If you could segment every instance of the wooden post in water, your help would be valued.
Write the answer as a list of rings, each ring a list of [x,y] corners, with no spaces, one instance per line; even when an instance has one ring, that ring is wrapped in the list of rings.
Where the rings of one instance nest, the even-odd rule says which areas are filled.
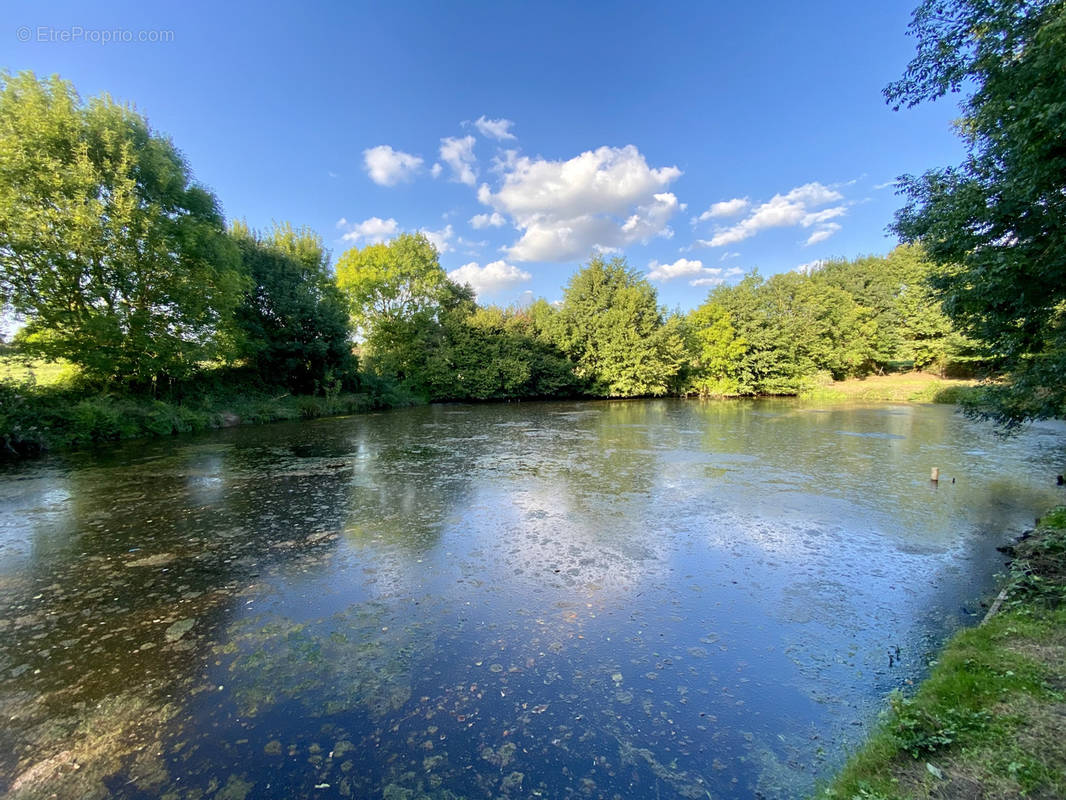
[[[931,472],[930,479],[932,483],[936,484],[939,480],[939,467],[932,467]]]

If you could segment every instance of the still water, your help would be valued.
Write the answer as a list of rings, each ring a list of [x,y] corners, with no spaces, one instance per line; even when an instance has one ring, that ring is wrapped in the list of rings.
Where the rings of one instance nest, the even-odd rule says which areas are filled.
[[[703,403],[670,401],[439,406],[142,443],[7,468],[0,476],[0,791],[9,797],[240,798],[736,798],[801,796],[830,774],[875,720],[887,692],[920,678],[943,637],[974,620],[1003,560],[995,550],[1056,501],[1066,428],[1046,423],[1006,441],[943,406],[811,406],[785,401]],[[941,468],[938,489],[927,481],[932,466]]]

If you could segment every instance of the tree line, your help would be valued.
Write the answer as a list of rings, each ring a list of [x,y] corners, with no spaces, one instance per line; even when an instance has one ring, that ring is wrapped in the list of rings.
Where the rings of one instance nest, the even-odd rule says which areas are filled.
[[[808,275],[748,276],[736,286],[718,288],[690,315],[661,308],[654,287],[622,259],[595,257],[572,277],[558,306],[540,300],[526,308],[480,308],[470,288],[449,280],[431,243],[421,234],[403,234],[386,243],[347,250],[332,269],[329,253],[316,233],[284,222],[262,233],[237,220],[227,227],[215,196],[195,182],[181,153],[134,111],[105,96],[82,102],[69,82],[26,74],[3,75],[0,91],[0,298],[26,322],[16,337],[19,350],[29,356],[74,362],[87,382],[155,395],[212,367],[230,366],[303,395],[356,386],[369,373],[428,400],[477,400],[569,396],[625,397],[687,393],[714,395],[793,393],[821,372],[842,379],[908,360],[920,368],[945,359],[959,349],[959,339],[926,289],[927,265],[916,248],[902,248],[887,258],[831,263]]]
[[[507,308],[481,307],[471,289],[449,280],[430,241],[418,233],[344,252],[335,265],[317,233],[285,223],[259,232],[238,221],[227,226],[214,195],[197,183],[179,151],[133,110],[104,96],[83,102],[69,83],[28,73],[0,75],[0,304],[25,323],[15,338],[20,353],[76,363],[85,381],[135,394],[158,393],[220,369],[311,396],[384,384],[425,400],[484,400],[572,396],[619,397],[696,394],[707,396],[793,394],[814,383],[901,368],[936,369],[970,359],[1002,373],[981,397],[975,411],[1007,424],[1062,414],[1066,400],[1062,239],[1065,201],[1062,99],[1066,94],[1066,4],[1061,0],[926,0],[913,16],[919,52],[902,80],[885,90],[890,103],[909,106],[967,87],[963,124],[969,155],[962,166],[901,179],[900,189],[910,200],[893,225],[904,243],[886,256],[831,261],[804,271],[764,277],[753,271],[734,285],[720,285],[689,314],[661,307],[654,287],[622,258],[595,256],[572,276],[559,302]]]
[[[702,305],[687,314],[660,306],[654,286],[622,258],[594,257],[571,277],[560,302],[552,305],[542,299],[527,307],[478,307],[469,288],[452,283],[440,267],[431,244],[418,234],[405,234],[388,243],[348,251],[338,262],[337,279],[360,323],[365,366],[432,400],[479,400],[582,395],[601,397],[622,397],[697,394],[705,396],[793,395],[817,383],[897,369],[943,369],[949,362],[975,358],[979,350],[955,330],[927,286],[931,266],[917,246],[901,246],[887,256],[831,261],[810,270],[763,277],[754,272],[733,286],[717,286]]]

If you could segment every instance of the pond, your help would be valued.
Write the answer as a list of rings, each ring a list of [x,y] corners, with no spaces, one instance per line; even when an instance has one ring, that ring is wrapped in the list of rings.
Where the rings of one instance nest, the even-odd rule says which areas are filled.
[[[364,416],[248,428],[60,456],[0,472],[0,794],[16,797],[220,798],[360,797],[381,798],[728,798],[801,796],[830,774],[874,722],[887,692],[920,679],[938,645],[957,627],[975,622],[1004,559],[996,550],[1062,496],[1054,481],[1066,442],[1066,427],[1046,422],[1006,441],[944,406],[812,406],[790,401],[721,402],[663,401],[441,405]]]

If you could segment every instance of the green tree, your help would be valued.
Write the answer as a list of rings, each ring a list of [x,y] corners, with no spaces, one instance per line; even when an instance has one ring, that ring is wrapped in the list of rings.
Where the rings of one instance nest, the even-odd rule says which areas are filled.
[[[747,342],[737,334],[732,322],[732,316],[721,303],[709,300],[692,312],[689,319],[695,363],[690,385],[697,393],[707,396],[732,396],[750,393],[751,388],[742,383],[742,360],[748,349]]]
[[[948,314],[965,333],[1003,359],[1010,371],[1008,382],[987,392],[988,404],[977,410],[1008,426],[1036,418],[1061,415],[1066,407],[1066,203],[1066,2],[1062,0],[926,0],[915,10],[910,30],[917,40],[917,52],[901,80],[886,88],[886,98],[897,107],[913,105],[966,89],[958,129],[968,149],[963,164],[900,179],[910,203],[898,213],[894,228],[904,241],[920,243],[938,269],[932,280]]]
[[[437,341],[437,347],[428,358],[427,372],[430,397],[440,400],[479,400],[566,396],[574,394],[578,384],[571,362],[549,342],[536,337],[532,317],[527,311],[494,307],[478,308],[460,305],[442,313],[440,318],[441,336]]]
[[[836,380],[866,371],[871,358],[869,314],[850,294],[837,287],[797,273],[784,273],[765,280],[753,272],[735,286],[720,286],[711,292],[706,303],[690,315],[690,323],[701,346],[696,349],[697,363],[702,370],[704,362],[715,365],[704,388],[697,382],[695,389],[715,394],[794,394],[806,386],[820,372],[829,372]]]
[[[365,340],[372,341],[377,328],[384,323],[410,322],[424,312],[434,313],[449,280],[441,267],[436,249],[423,233],[404,233],[389,242],[349,249],[338,259],[336,282],[348,302],[357,335]]]
[[[550,319],[550,334],[557,345],[574,362],[576,375],[585,381],[592,395],[621,397],[665,394],[675,388],[678,375],[685,361],[685,348],[680,319],[675,316],[668,318],[658,306],[655,289],[620,257],[607,261],[598,256],[572,277],[565,291],[563,304],[555,318],[544,318],[542,309],[537,312],[544,319]]]
[[[903,243],[886,256],[870,256],[829,262],[811,274],[812,281],[827,283],[848,293],[867,313],[869,322],[867,340],[872,365],[879,369],[905,363],[920,369],[943,367],[954,358],[972,351],[973,347],[955,329],[929,282],[936,267],[926,258],[921,246]]]
[[[319,236],[307,228],[296,229],[289,223],[278,225],[264,235],[253,232],[242,222],[232,224],[231,233],[240,250],[244,269],[250,280],[250,286],[235,313],[238,326],[243,335],[241,343],[243,355],[265,382],[283,384],[295,392],[310,393],[355,380],[356,360],[353,356],[347,304],[336,285],[330,269],[329,256]]]
[[[91,378],[144,388],[192,373],[202,361],[230,352],[233,309],[240,300],[243,285],[237,249],[225,234],[223,219],[214,196],[192,181],[189,168],[171,142],[152,131],[142,116],[104,96],[83,103],[71,85],[57,77],[41,81],[29,73],[0,75],[0,305],[7,304],[27,322],[18,336],[23,350],[35,356],[73,361]]]

